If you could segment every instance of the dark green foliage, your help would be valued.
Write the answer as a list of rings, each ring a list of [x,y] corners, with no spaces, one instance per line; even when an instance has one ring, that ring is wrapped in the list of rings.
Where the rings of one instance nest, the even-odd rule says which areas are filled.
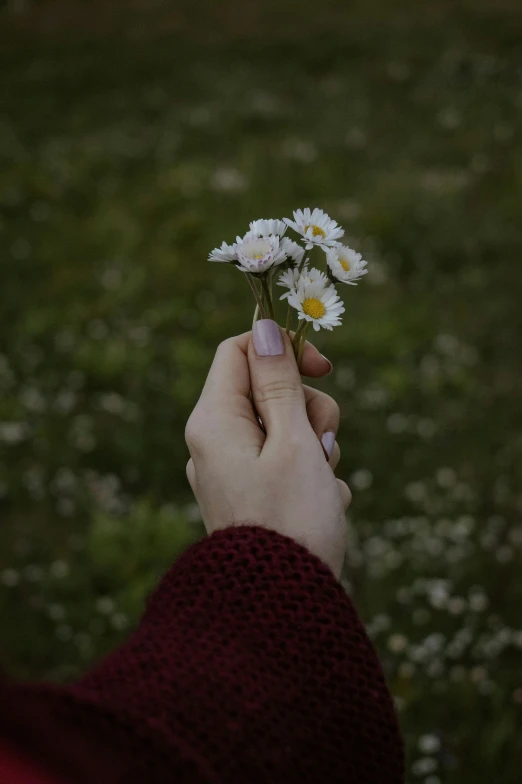
[[[250,218],[288,215],[294,207],[321,206],[346,227],[349,241],[369,259],[371,272],[358,288],[348,288],[344,327],[316,339],[336,370],[321,386],[340,401],[342,412],[340,472],[354,488],[348,580],[382,657],[408,740],[411,782],[454,784],[519,781],[522,719],[522,389],[521,356],[522,314],[520,189],[522,184],[520,18],[506,12],[463,10],[396,23],[384,1],[359,8],[353,22],[313,39],[256,38],[198,45],[172,37],[72,40],[9,47],[2,56],[0,136],[0,495],[0,610],[2,637],[0,654],[8,670],[21,677],[71,678],[119,640],[139,616],[147,592],[179,552],[203,532],[185,478],[184,425],[219,340],[248,328],[254,306],[244,280],[234,269],[205,263],[210,248],[243,232]]]

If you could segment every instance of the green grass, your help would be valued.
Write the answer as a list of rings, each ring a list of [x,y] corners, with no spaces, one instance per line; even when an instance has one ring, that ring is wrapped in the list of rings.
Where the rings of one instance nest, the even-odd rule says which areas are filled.
[[[212,16],[199,36],[70,36],[33,40],[19,30],[2,55],[0,137],[1,276],[0,299],[0,572],[1,660],[19,677],[71,678],[120,640],[141,613],[144,597],[173,558],[203,532],[185,478],[184,426],[219,340],[248,328],[253,306],[241,275],[205,262],[209,249],[243,231],[250,218],[288,215],[296,206],[322,206],[346,227],[348,238],[370,261],[371,275],[348,293],[345,326],[317,340],[336,372],[320,386],[338,398],[342,409],[340,473],[353,485],[348,581],[386,669],[408,743],[410,782],[454,784],[519,781],[522,709],[522,488],[521,258],[520,189],[522,182],[520,17],[484,4],[426,5],[426,14],[375,2],[342,14],[338,3],[315,35],[292,35],[282,4],[283,32],[263,16],[264,35],[251,26],[223,29],[211,40]]]

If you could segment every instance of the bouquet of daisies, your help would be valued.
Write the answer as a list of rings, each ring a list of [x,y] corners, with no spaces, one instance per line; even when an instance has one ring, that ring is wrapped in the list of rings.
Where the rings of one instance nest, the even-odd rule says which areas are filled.
[[[292,339],[298,365],[300,363],[308,329],[312,325],[315,330],[322,328],[329,330],[341,324],[341,315],[345,309],[335,286],[339,283],[354,285],[367,272],[366,263],[357,252],[339,241],[344,235],[344,230],[321,209],[307,209],[294,211],[294,219],[265,219],[253,221],[244,237],[237,237],[235,244],[224,243],[210,253],[209,260],[233,264],[245,275],[256,301],[254,321],[260,318],[275,319],[273,283],[286,289],[279,299],[287,301],[286,331],[290,335],[296,314],[298,323]],[[310,266],[312,252],[323,261],[322,269]],[[291,239],[285,234],[290,227],[297,235],[298,242]]]

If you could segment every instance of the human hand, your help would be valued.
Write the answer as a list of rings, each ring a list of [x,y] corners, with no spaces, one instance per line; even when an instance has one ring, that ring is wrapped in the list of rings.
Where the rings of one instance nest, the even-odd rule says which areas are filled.
[[[341,453],[335,439],[339,421],[339,408],[333,399],[318,390],[303,386],[289,339],[272,320],[262,320],[255,323],[253,336],[249,333],[226,340],[219,346],[202,394],[187,424],[186,438],[191,456],[187,466],[187,475],[200,509],[208,533],[234,525],[257,524],[291,537],[306,547],[330,567],[336,576],[340,577],[345,551],[345,511],[350,504],[351,494],[348,486],[333,474]],[[311,344],[307,344],[303,355],[302,373],[314,377],[326,375],[332,366]],[[262,420],[266,433],[259,425],[256,410]]]

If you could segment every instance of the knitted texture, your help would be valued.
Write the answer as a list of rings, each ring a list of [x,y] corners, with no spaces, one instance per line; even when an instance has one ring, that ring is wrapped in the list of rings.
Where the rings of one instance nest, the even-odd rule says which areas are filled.
[[[403,747],[393,706],[377,657],[351,602],[328,568],[307,550],[289,538],[254,525],[222,530],[188,549],[165,576],[150,599],[141,624],[127,642],[76,683],[68,686],[6,686],[11,703],[18,706],[19,721],[0,723],[0,730],[13,744],[20,743],[20,732],[24,732],[24,749],[43,764],[75,782],[171,782],[235,784],[349,783],[358,784],[401,784],[404,780]],[[43,744],[40,727],[48,728]]]

